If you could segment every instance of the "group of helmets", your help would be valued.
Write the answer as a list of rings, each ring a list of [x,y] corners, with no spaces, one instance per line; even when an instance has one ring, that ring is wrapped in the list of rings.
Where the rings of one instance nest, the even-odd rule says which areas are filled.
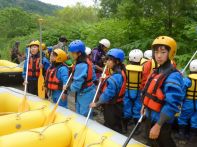
[[[85,47],[85,44],[80,40],[76,40],[72,42],[71,42],[69,46],[69,51],[72,52],[77,52],[86,53],[86,55],[89,55],[91,53],[91,49],[89,47]],[[121,62],[125,61],[124,60],[125,55],[123,51],[122,50],[117,48],[112,48],[114,49],[110,49],[107,53],[107,56],[111,56],[117,59]],[[98,42],[101,44],[106,48],[110,48],[110,41],[106,39],[103,39]]]
[[[170,48],[169,53],[169,59],[172,60],[173,60],[174,57],[176,53],[177,49],[176,41],[172,38],[167,36],[160,36],[158,37],[153,41],[152,46],[153,49],[151,50],[146,50],[143,55],[143,52],[139,49],[135,49],[131,50],[131,52],[129,54],[129,61],[136,62],[140,62],[140,61],[143,57],[147,59],[152,59],[153,55],[153,50],[154,50],[156,46],[160,45],[169,47]]]

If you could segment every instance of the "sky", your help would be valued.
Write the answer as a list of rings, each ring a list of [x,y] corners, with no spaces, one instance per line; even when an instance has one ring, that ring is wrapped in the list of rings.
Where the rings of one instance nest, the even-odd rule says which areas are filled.
[[[78,2],[79,2],[86,6],[93,6],[94,5],[93,0],[39,0],[45,3],[47,3],[55,5],[64,6],[62,7],[69,6],[73,6],[74,5]]]

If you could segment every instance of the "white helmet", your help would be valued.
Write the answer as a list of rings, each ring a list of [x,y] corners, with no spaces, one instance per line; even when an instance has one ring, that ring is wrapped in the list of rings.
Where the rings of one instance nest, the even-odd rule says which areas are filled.
[[[86,55],[90,55],[91,53],[91,48],[87,47],[86,46],[85,51]]]
[[[197,59],[193,60],[190,64],[190,67],[189,68],[191,72],[197,72]]]
[[[139,62],[140,62],[143,57],[143,52],[139,49],[134,49],[130,51],[129,56],[129,61],[138,63]]]
[[[152,59],[152,50],[146,50],[144,53],[144,57],[148,59]]]
[[[110,48],[110,41],[107,39],[103,39],[98,42],[103,45],[107,48]]]

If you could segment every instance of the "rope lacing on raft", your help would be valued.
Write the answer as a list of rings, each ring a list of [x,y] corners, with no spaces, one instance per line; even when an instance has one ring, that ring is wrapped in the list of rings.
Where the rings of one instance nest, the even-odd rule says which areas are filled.
[[[100,141],[98,142],[93,143],[86,146],[86,147],[90,147],[96,145],[102,144],[107,138],[107,136],[101,136]]]

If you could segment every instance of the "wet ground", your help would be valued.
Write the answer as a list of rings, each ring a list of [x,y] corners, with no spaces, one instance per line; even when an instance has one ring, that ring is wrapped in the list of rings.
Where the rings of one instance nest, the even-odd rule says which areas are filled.
[[[138,133],[135,134],[133,138],[140,142],[145,143],[144,135],[143,130],[145,129],[142,124],[139,129]],[[101,110],[97,109],[96,108],[94,115],[94,119],[98,122],[102,124],[103,124],[104,120],[103,121],[103,116]],[[68,108],[74,111],[75,111],[75,100],[74,95],[71,94],[68,98]],[[23,90],[23,86],[22,83],[17,83],[17,81],[14,85],[13,83],[7,84],[8,83],[4,84],[0,83],[0,86],[4,86],[13,87],[18,89]],[[135,125],[134,126],[134,122],[131,121],[128,127],[128,132],[123,135],[128,136],[129,136],[130,132],[131,132]],[[175,139],[175,133],[173,133],[173,137],[178,147],[186,147],[185,143],[183,142],[181,142]]]

